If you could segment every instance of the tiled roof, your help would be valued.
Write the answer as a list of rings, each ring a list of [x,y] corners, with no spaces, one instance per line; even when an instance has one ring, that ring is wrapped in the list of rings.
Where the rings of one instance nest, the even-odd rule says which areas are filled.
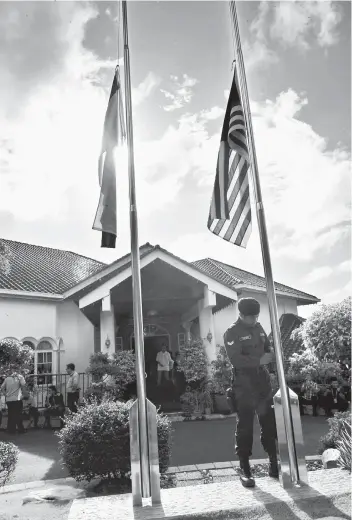
[[[234,289],[242,285],[265,289],[266,285],[265,278],[213,259],[207,258],[193,262],[194,265],[202,270],[209,275],[217,278],[222,283]],[[319,301],[316,297],[282,284],[274,282],[276,290],[294,296],[299,300],[301,299],[306,301],[306,303],[316,303]]]
[[[2,239],[0,242],[8,249],[10,256],[9,264],[10,268],[8,273],[0,269],[0,289],[15,290],[61,295],[72,289],[85,293],[130,266],[131,260],[130,253],[124,256],[109,265],[87,257],[71,252]],[[141,258],[156,250],[160,250],[205,274],[219,282],[235,290],[240,285],[248,285],[265,288],[265,279],[259,276],[208,258],[191,263],[173,255],[158,245],[154,246],[147,243],[140,247]],[[315,297],[280,284],[276,284],[277,290],[289,293],[298,299],[302,297],[308,299],[307,303],[314,303],[318,301]],[[89,279],[95,275],[99,275],[93,278],[90,283]],[[78,284],[85,282],[82,286]]]
[[[7,248],[10,254],[9,261],[9,271],[7,274],[0,270],[0,289],[16,290],[60,295],[83,280],[105,268],[106,264],[71,252],[39,246],[2,239],[1,241]]]
[[[295,340],[291,339],[291,333],[303,323],[304,323],[305,319],[296,315],[292,314],[283,314],[280,319],[280,330],[281,336],[282,348],[284,355],[284,364],[286,368],[289,358],[295,353],[299,353],[303,346],[300,341]],[[268,339],[272,340],[272,334],[271,332]]]

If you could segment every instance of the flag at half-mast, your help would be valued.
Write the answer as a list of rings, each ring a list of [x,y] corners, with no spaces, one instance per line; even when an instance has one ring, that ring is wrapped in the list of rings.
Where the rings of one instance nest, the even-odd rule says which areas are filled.
[[[236,66],[223,125],[217,163],[216,176],[208,220],[208,227],[211,232],[225,240],[241,247],[246,247],[252,229],[251,216],[251,207],[249,185],[249,158],[244,116],[238,85]]]
[[[114,156],[115,149],[126,137],[119,69],[117,66],[114,76],[109,100],[105,118],[102,145],[98,168],[99,172],[100,196],[97,210],[93,226],[93,229],[102,232],[102,236],[101,247],[114,248],[116,243],[117,229],[116,182],[116,168]]]

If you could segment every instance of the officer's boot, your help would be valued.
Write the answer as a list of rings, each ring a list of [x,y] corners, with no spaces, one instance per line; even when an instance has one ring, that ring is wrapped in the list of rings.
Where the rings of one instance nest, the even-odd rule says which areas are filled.
[[[279,470],[278,465],[277,454],[275,453],[273,454],[269,454],[269,476],[273,478],[279,478]]]
[[[255,485],[255,481],[252,475],[250,465],[248,457],[247,459],[240,459],[240,478],[241,482],[244,487],[254,487]]]

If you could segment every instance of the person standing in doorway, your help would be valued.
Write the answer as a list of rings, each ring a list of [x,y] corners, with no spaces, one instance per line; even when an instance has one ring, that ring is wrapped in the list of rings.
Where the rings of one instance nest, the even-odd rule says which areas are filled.
[[[67,383],[66,389],[67,395],[67,406],[73,413],[77,413],[77,406],[79,399],[79,374],[75,370],[75,364],[71,363],[67,365],[66,371],[69,376]]]
[[[157,385],[160,386],[163,381],[169,381],[170,369],[171,364],[172,360],[170,353],[166,349],[165,343],[162,347],[161,351],[159,351],[156,358],[157,366]]]
[[[10,434],[16,434],[16,425],[19,433],[25,433],[22,416],[23,408],[23,403],[22,399],[24,390],[26,385],[24,377],[15,372],[10,376],[6,377],[1,387],[1,393],[5,395],[5,399],[8,410],[8,417],[7,432]]]
[[[271,363],[274,359],[268,338],[262,327],[258,322],[260,311],[260,305],[258,301],[252,298],[244,298],[238,301],[239,319],[224,333],[224,342],[228,357],[233,367],[233,394],[235,398],[238,418],[235,437],[236,443],[236,453],[239,458],[241,471],[240,478],[244,487],[254,487],[255,482],[252,476],[249,459],[252,454],[254,413],[257,414],[261,429],[261,441],[264,449],[269,456],[270,465],[269,476],[279,478],[276,444],[277,436],[275,418],[272,406],[272,391],[269,373],[265,365]]]

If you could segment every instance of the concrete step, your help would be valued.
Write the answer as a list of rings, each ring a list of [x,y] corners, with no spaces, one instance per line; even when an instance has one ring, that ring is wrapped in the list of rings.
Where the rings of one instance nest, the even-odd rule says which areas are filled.
[[[275,516],[269,515],[269,518],[309,520],[320,518],[339,520],[348,517],[345,510],[350,500],[350,474],[340,469],[314,471],[309,474],[309,486],[303,486],[297,489],[284,490],[278,481],[268,478],[257,479],[255,489],[244,489],[238,479],[227,482],[161,490],[161,504],[153,507],[149,498],[144,501],[143,507],[133,508],[131,494],[108,496],[75,500],[71,507],[68,520],[130,520],[185,519],[189,518],[193,520],[222,519],[232,520],[260,518],[264,520],[271,509],[276,509]],[[339,501],[345,505],[340,508],[336,505]],[[322,514],[316,516],[318,505]],[[297,515],[297,510],[303,512]]]

